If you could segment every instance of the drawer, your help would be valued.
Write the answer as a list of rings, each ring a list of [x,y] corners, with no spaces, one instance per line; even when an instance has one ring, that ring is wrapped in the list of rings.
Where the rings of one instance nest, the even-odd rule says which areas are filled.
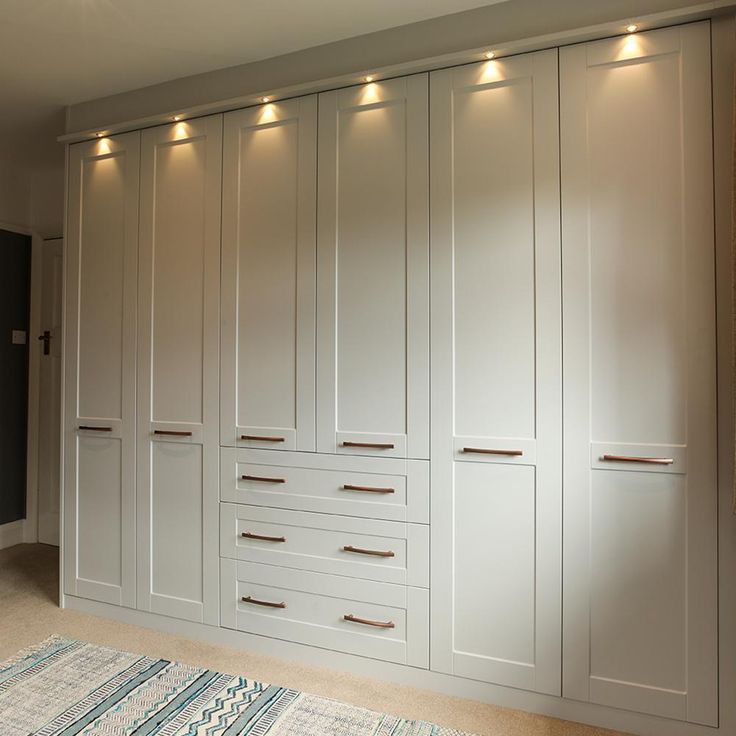
[[[429,461],[389,458],[364,458],[334,455],[266,450],[221,448],[221,500],[230,502],[386,520],[429,523]]]
[[[221,556],[235,559],[396,584],[429,587],[429,526],[251,506],[222,503],[220,507],[221,531]]]
[[[424,668],[428,668],[429,634],[429,592],[425,589],[352,579],[320,573],[299,571],[262,564],[221,559],[221,623],[223,627],[353,654]]]

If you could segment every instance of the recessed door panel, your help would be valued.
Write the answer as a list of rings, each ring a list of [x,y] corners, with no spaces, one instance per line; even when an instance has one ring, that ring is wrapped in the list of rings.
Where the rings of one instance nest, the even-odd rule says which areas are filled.
[[[69,150],[65,309],[64,392],[64,592],[117,605],[136,606],[135,575],[135,485],[136,455],[135,448],[136,310],[140,134],[136,132],[73,145]],[[56,339],[52,336],[50,361]]]
[[[214,116],[145,131],[142,136],[139,301],[138,418],[138,608],[211,625],[218,622],[217,558],[219,393],[219,338],[220,202],[222,139],[222,116]]]
[[[561,93],[565,395],[565,507],[564,696],[715,726],[717,717],[717,625],[715,319],[709,25],[700,23],[570,47],[561,51]]]
[[[421,458],[428,457],[428,319],[427,76],[421,75],[321,94],[320,98],[320,182],[318,248],[318,451]]]
[[[465,677],[553,694],[560,694],[561,506],[561,442],[560,275],[557,74],[557,51],[546,51],[436,72],[431,76],[432,306],[432,493],[433,573],[432,668]]]
[[[308,97],[232,112],[225,116],[223,216],[222,315],[222,445],[315,451],[315,386],[316,132],[317,98]]]

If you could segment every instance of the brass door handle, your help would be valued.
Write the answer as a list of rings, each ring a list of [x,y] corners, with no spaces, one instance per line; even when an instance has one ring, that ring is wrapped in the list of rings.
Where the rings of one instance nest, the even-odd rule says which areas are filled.
[[[364,486],[349,484],[344,484],[342,487],[343,490],[357,491],[362,492],[384,494],[391,494],[395,493],[395,489],[390,487],[376,487]]]
[[[282,436],[270,436],[248,435],[240,435],[240,440],[257,441],[277,443],[285,442],[286,438]]]
[[[241,598],[242,602],[267,607],[273,608],[284,609],[287,607],[285,602],[273,602],[256,599],[251,596],[245,596]]]
[[[283,536],[275,536],[261,535],[249,532],[242,532],[241,537],[249,539],[282,543],[286,542],[286,538]]]
[[[512,456],[523,456],[523,450],[511,449],[492,449],[469,447],[462,447],[462,453],[469,453],[493,455],[514,457]]]
[[[343,441],[340,446],[347,447],[363,448],[380,449],[392,449],[396,446],[392,443],[373,443],[365,442]]]
[[[390,558],[395,557],[395,553],[391,551],[369,550],[348,545],[342,547],[343,551],[353,553],[379,557]]]
[[[343,620],[351,622],[369,626],[387,629],[391,629],[395,628],[395,623],[391,621],[385,622],[366,619],[354,616],[353,614],[347,614],[343,616]]]
[[[282,478],[274,477],[270,477],[251,475],[243,474],[245,475],[241,475],[241,479],[244,480],[262,482],[282,484],[286,482],[286,479]]]
[[[604,454],[601,458],[602,461],[613,462],[637,463],[666,465],[670,465],[674,463],[674,458],[658,457],[649,457],[627,456],[620,455]]]

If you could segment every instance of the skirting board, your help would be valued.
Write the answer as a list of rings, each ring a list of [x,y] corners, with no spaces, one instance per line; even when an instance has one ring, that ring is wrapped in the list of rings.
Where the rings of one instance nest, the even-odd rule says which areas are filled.
[[[0,525],[0,549],[3,549],[11,547],[29,540],[24,539],[25,531],[25,519],[20,520]]]
[[[216,645],[240,649],[309,665],[317,666],[445,694],[572,721],[648,736],[715,736],[726,733],[724,729],[707,727],[633,713],[606,707],[494,685],[401,665],[389,663],[317,648],[286,641],[165,617],[158,614],[134,610],[65,595],[62,607],[73,610]]]

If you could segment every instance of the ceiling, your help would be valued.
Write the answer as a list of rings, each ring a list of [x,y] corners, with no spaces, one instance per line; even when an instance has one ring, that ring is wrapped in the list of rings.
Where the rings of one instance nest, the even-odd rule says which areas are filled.
[[[55,136],[62,132],[64,106],[185,76],[275,56],[329,42],[508,0],[237,0],[2,0],[0,31],[0,97],[3,111],[0,117],[0,158],[27,166],[56,152]]]

